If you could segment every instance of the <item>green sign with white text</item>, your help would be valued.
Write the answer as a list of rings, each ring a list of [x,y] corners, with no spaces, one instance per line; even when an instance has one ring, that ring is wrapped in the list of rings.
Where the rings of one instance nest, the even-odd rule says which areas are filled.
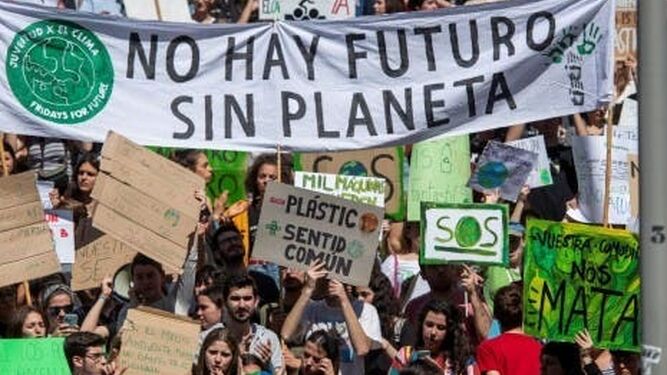
[[[639,243],[637,238],[628,231],[611,229],[588,225],[553,222],[541,220],[528,220],[524,261],[524,329],[526,333],[537,337],[560,341],[572,342],[576,333],[585,328],[589,330],[595,347],[639,351],[641,322],[640,311]]]

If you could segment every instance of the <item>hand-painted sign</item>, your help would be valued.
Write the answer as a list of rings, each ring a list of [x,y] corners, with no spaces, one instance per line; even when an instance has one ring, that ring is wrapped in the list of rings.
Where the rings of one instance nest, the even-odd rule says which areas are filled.
[[[422,202],[421,223],[421,240],[420,263],[427,264],[456,263],[489,264],[507,265],[509,249],[508,214],[508,209],[506,205],[494,204],[443,204]]]
[[[527,334],[552,340],[572,342],[575,334],[586,327],[591,334],[594,346],[600,348],[639,351],[640,337],[640,300],[639,243],[637,237],[626,231],[609,229],[595,226],[535,220],[529,220],[527,230],[526,252],[524,258],[524,329]]]
[[[339,197],[356,202],[374,205],[380,207],[384,207],[385,193],[385,180],[380,178],[319,173],[305,172],[297,171],[295,174],[294,186]]]
[[[533,169],[530,174],[526,183],[530,188],[534,188],[551,185],[553,182],[551,172],[550,161],[548,157],[543,135],[525,138],[506,143],[511,146],[536,153],[538,157]]]

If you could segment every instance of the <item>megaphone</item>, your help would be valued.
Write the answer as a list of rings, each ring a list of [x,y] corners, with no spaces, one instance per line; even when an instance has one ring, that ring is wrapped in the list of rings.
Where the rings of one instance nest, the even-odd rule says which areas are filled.
[[[129,293],[130,289],[132,286],[132,279],[130,269],[131,264],[129,263],[118,269],[114,276],[113,281],[113,297],[122,302],[130,302]]]

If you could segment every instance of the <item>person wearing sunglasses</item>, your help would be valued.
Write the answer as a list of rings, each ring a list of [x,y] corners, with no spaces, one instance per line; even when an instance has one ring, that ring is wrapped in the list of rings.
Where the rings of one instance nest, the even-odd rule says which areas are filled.
[[[40,294],[40,304],[48,317],[50,329],[50,335],[55,336],[67,336],[75,332],[79,331],[79,325],[80,317],[78,313],[78,303],[71,289],[66,284],[53,284],[46,287]]]

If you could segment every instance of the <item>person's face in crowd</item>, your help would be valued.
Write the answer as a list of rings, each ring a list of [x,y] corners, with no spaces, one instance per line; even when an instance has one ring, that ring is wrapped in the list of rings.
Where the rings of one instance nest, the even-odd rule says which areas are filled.
[[[71,297],[68,293],[60,292],[50,297],[47,308],[47,312],[50,318],[56,323],[55,326],[59,325],[64,323],[64,319],[65,315],[73,311],[73,302]]]
[[[424,0],[419,10],[426,11],[430,11],[438,9],[438,5],[436,1],[437,0]]]
[[[422,338],[426,348],[432,352],[437,352],[445,338],[447,330],[446,316],[442,313],[428,312],[422,324]]]
[[[7,286],[9,287],[0,288],[0,306],[4,306],[0,311],[0,321],[6,322],[13,316],[16,306],[16,292],[14,286]]]
[[[227,342],[220,340],[216,340],[207,349],[205,353],[205,363],[207,368],[211,374],[224,374],[228,373],[233,357],[233,353]]]
[[[322,374],[321,367],[321,363],[324,358],[326,358],[326,353],[316,344],[310,341],[306,341],[305,343],[303,355],[303,373],[306,375],[315,375]]]
[[[385,14],[386,12],[386,7],[385,0],[376,0],[374,3],[373,7],[374,11],[374,14],[377,15]]]
[[[82,193],[89,194],[91,193],[94,187],[98,171],[92,164],[86,162],[81,165],[78,171],[77,178],[77,182],[79,189]]]
[[[22,337],[27,338],[34,338],[45,337],[46,333],[45,323],[42,317],[39,313],[33,311],[29,313],[23,323],[22,330]]]
[[[214,261],[218,264],[221,265],[227,264],[229,260],[240,260],[245,254],[245,248],[240,233],[234,230],[228,230],[217,235],[216,238],[217,251],[213,252]]]
[[[258,303],[258,300],[254,294],[251,286],[240,288],[231,288],[229,295],[226,301],[226,306],[230,316],[235,321],[241,323],[245,323],[251,318],[254,313]]]
[[[374,293],[370,288],[366,287],[356,287],[356,291],[359,299],[367,303],[372,304],[374,299]]]
[[[28,157],[28,149],[25,141],[23,137],[19,136],[16,140],[16,146],[15,155],[17,160],[23,160]]]
[[[217,306],[208,296],[202,295],[197,296],[197,309],[196,313],[201,325],[202,329],[205,330],[209,328],[215,324],[221,321],[222,313],[222,309]]]
[[[561,364],[558,359],[554,356],[546,354],[541,355],[541,375],[565,375],[565,372]]]
[[[212,169],[210,165],[207,157],[204,153],[200,153],[195,164],[194,169],[195,174],[196,174],[203,178],[207,183],[211,181],[212,175]]]
[[[197,296],[204,290],[208,287],[213,284],[213,280],[210,276],[201,282],[195,285],[194,290],[194,295]]]
[[[3,155],[4,161],[7,167],[8,174],[12,174],[14,169],[15,163],[15,161],[10,152],[6,151],[4,151]]]
[[[72,361],[74,366],[74,374],[89,375],[102,375],[106,374],[106,358],[102,347],[91,347],[87,349],[85,356],[82,357],[74,356]]]
[[[457,285],[460,279],[461,267],[457,265],[424,265],[422,271],[422,277],[427,281],[432,291],[440,291],[444,292]]]
[[[290,291],[296,291],[301,290],[305,281],[305,272],[290,268],[284,268],[281,270],[282,276],[282,286],[285,290]]]
[[[164,280],[163,276],[157,268],[151,265],[136,265],[133,270],[133,281],[134,285],[133,290],[135,295],[140,303],[146,303],[148,304],[153,303],[159,300],[164,296],[162,287],[163,287]]]
[[[267,184],[272,181],[277,180],[278,176],[278,170],[276,165],[272,164],[262,164],[258,170],[257,179],[256,184],[257,182],[257,189],[262,196],[266,189]]]

